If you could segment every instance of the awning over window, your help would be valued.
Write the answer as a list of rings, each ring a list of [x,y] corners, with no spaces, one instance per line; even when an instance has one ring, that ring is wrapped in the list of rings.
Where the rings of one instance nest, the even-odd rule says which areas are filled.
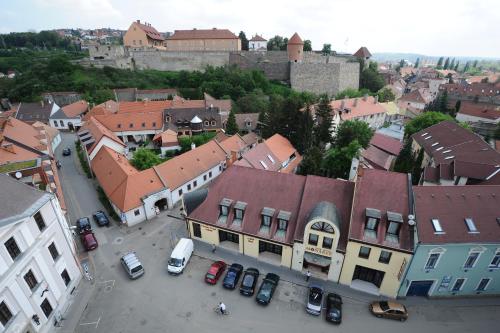
[[[389,221],[403,223],[403,219],[402,214],[397,213],[393,212],[387,211],[387,217]]]
[[[330,265],[331,263],[331,258],[312,253],[308,252],[304,252],[304,261],[305,261],[309,264],[318,265],[316,266],[326,267]]]
[[[271,217],[274,216],[275,210],[275,209],[267,207],[264,207],[261,213],[262,215],[271,216]]]
[[[237,201],[234,206],[235,209],[244,210],[245,210],[245,209],[247,205],[247,203],[245,202]]]
[[[220,203],[220,205],[229,207],[231,205],[232,201],[232,200],[227,198],[223,198]]]
[[[278,216],[276,217],[280,220],[284,220],[289,221],[291,216],[291,212],[285,211],[280,210]]]
[[[366,208],[366,213],[365,213],[367,217],[371,217],[374,218],[379,219],[381,218],[381,214],[380,210],[371,208]]]

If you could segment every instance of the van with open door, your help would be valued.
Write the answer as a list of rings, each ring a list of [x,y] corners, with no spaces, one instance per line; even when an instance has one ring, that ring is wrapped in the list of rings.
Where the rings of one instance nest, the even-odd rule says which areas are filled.
[[[169,273],[174,275],[181,274],[188,263],[192,255],[194,249],[193,240],[186,238],[181,238],[177,244],[172,252],[169,260],[167,269]]]

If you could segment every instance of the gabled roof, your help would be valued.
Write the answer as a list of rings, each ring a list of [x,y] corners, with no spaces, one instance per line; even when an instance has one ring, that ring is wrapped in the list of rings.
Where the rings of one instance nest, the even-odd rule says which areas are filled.
[[[384,170],[390,170],[392,163],[395,158],[395,156],[388,153],[370,144],[369,147],[365,149],[361,152],[361,156],[374,168]]]
[[[214,167],[226,161],[226,153],[222,147],[216,142],[212,140],[207,143],[173,158],[165,162],[154,167],[166,183],[168,188],[169,188],[173,191],[187,182],[208,171]]]
[[[426,244],[471,243],[500,243],[500,229],[499,225],[500,211],[500,186],[477,186],[415,186],[413,190],[415,195],[415,204],[418,234],[419,242]],[[465,218],[471,218],[479,233],[470,233],[465,222]],[[443,230],[443,233],[435,233],[431,219],[437,219]]]
[[[295,32],[292,37],[288,40],[288,45],[303,45],[304,43],[302,39],[300,37],[297,32]]]
[[[88,110],[88,104],[85,100],[80,100],[80,101],[64,106],[62,109],[65,115],[69,118],[75,118],[79,116]]]
[[[90,117],[90,118],[82,127],[78,133],[80,137],[85,131],[88,131],[90,135],[94,140],[93,144],[89,147],[86,148],[90,154],[95,148],[103,137],[106,137],[124,147],[125,145],[112,131],[107,128],[102,124],[94,117]]]
[[[247,143],[243,140],[239,134],[235,134],[235,135],[229,137],[219,142],[219,144],[228,154],[231,152],[241,152],[248,147]]]
[[[252,145],[258,143],[259,137],[256,133],[252,132],[250,132],[241,137],[245,142],[248,145]],[[500,142],[499,145],[500,147]]]
[[[476,103],[469,101],[461,101],[460,109],[457,113],[461,114],[492,120],[496,120],[500,118],[500,106],[491,104],[483,103]]]
[[[427,104],[431,102],[432,101],[432,97],[429,92],[428,89],[424,88],[420,88],[414,90],[409,93],[402,96],[399,100],[400,101],[412,102],[417,103],[422,103]]]
[[[370,141],[370,145],[372,145],[392,155],[397,156],[402,148],[403,145],[402,142],[394,138],[379,133],[375,133]]]
[[[372,55],[368,50],[367,48],[363,46],[357,51],[352,55],[359,58],[368,58],[372,56]]]
[[[332,116],[339,114],[342,120],[348,120],[360,117],[376,114],[382,113],[386,113],[386,109],[371,96],[360,98],[355,98],[336,100],[331,101],[330,105],[332,109]]]
[[[270,151],[277,157],[279,162],[281,163],[289,159],[292,154],[298,155],[297,151],[293,146],[288,139],[279,134],[275,134],[266,140],[265,139],[265,144],[269,147]]]
[[[162,113],[158,112],[148,112],[126,113],[119,113],[114,114],[102,115],[95,115],[94,117],[107,128],[113,132],[130,131],[157,130],[162,129],[163,125],[163,120]]]
[[[220,29],[214,28],[212,29],[203,29],[181,30],[175,30],[173,35],[167,38],[167,40],[175,40],[198,39],[236,39],[240,38],[227,29]]]
[[[45,103],[39,102],[41,103],[20,103],[18,110],[16,113],[16,118],[23,121],[27,122],[31,122],[38,121],[47,122],[50,116],[53,105],[52,103]]]
[[[264,41],[262,42],[268,41],[259,35],[257,33],[256,35],[252,37],[249,41]]]
[[[36,150],[41,152],[48,151],[48,143],[45,135],[40,133],[40,130],[38,130],[31,125],[10,116],[3,124],[3,126],[0,130],[2,136],[15,141]]]
[[[136,21],[132,24],[135,25],[145,32],[148,37],[152,39],[162,41],[165,39],[154,27],[150,25],[146,25]]]
[[[279,171],[281,167],[281,163],[278,158],[270,149],[265,143],[261,143],[256,146],[243,154],[242,159],[238,160],[233,164],[235,165],[254,168],[259,169],[273,171]]]

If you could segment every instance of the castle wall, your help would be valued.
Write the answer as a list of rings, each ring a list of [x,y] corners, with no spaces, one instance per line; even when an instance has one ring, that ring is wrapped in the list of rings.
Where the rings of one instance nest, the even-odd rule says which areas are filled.
[[[243,69],[253,69],[262,71],[270,80],[289,81],[290,77],[289,65],[287,51],[268,51],[264,52],[254,51],[242,51],[240,52],[231,52],[229,56],[229,63]]]
[[[189,71],[200,70],[204,70],[209,65],[216,67],[227,65],[229,64],[229,52],[219,51],[220,52],[211,51],[203,52],[205,51],[196,52],[192,51],[188,52],[180,52],[153,50],[142,50],[140,51],[130,51],[130,56],[133,60],[134,68],[139,70],[148,69],[152,69],[164,71],[176,71],[185,70]]]

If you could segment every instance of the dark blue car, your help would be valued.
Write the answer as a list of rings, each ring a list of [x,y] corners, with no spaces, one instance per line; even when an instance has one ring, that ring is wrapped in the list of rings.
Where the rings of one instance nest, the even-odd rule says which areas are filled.
[[[239,264],[235,263],[233,263],[229,268],[223,281],[223,287],[227,289],[234,289],[236,286],[243,271],[243,266]]]

